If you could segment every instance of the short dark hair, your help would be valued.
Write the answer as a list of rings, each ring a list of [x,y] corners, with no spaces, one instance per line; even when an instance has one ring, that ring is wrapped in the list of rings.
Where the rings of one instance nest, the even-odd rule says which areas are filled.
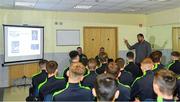
[[[106,73],[102,74],[101,74],[97,76],[95,81],[95,85],[94,85],[97,97],[98,100],[101,101],[112,101],[114,97],[116,92],[118,89],[118,84],[114,77],[112,75],[108,74],[104,74]]]
[[[122,58],[118,58],[114,61],[117,63],[118,67],[123,68],[124,68],[125,62],[126,61]]]
[[[108,63],[113,62],[115,61],[111,58],[109,58],[108,61]]]
[[[77,47],[77,49],[83,49],[81,47]]]
[[[56,61],[50,60],[52,61],[48,61],[47,65],[47,69],[46,67],[47,70],[47,73],[50,74],[54,73],[58,67],[58,65]]]
[[[79,53],[76,51],[74,50],[70,52],[69,55],[70,58],[73,59],[78,56],[79,56]]]
[[[138,33],[140,34],[136,35],[144,38],[144,35],[142,33]]]
[[[169,95],[173,95],[174,92],[176,88],[176,77],[175,73],[167,69],[164,68],[160,70],[156,73],[155,74],[153,83],[157,84],[159,87],[160,92],[162,92],[164,94]]]
[[[46,65],[48,61],[49,60],[43,59],[39,61],[39,65],[41,68],[42,65]]]
[[[177,51],[173,51],[171,54],[172,56],[180,58],[178,57],[180,57],[180,53]]]
[[[128,51],[130,52],[127,52],[126,57],[130,59],[134,59],[134,53],[132,51]]]
[[[160,62],[160,60],[162,56],[162,52],[160,51],[155,51],[151,53],[150,56],[150,57],[154,63]]]
[[[106,69],[106,73],[113,75],[114,77],[118,77],[118,76],[120,72],[120,67],[118,67],[118,65],[114,62],[110,62],[112,63],[109,63],[107,68]]]

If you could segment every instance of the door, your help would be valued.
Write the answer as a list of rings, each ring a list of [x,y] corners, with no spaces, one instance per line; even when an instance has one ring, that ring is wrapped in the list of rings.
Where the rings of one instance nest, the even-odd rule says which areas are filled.
[[[115,27],[85,27],[84,30],[84,53],[89,57],[87,58],[94,57],[99,53],[99,49],[100,47],[104,47],[105,48],[105,52],[108,54],[109,58],[111,58],[116,59],[117,57],[117,49],[118,51],[117,44],[117,28]]]
[[[180,53],[180,27],[173,27],[172,36],[172,43],[173,51],[179,51]]]
[[[117,40],[116,33],[116,29],[114,28],[102,28],[101,31],[101,46],[103,46],[104,47],[106,52],[107,52],[109,57],[115,59],[116,59],[117,55],[117,42],[116,38]]]
[[[97,55],[99,47],[100,47],[100,29],[98,28],[91,28],[87,27],[89,28],[84,28],[84,38],[83,36],[84,40],[84,52],[87,56],[88,58],[93,57],[95,57]]]

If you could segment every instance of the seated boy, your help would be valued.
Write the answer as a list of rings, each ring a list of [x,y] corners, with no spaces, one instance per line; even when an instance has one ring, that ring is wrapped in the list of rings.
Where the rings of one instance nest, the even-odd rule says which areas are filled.
[[[141,63],[141,68],[143,72],[143,76],[136,78],[136,79],[133,83],[131,87],[131,101],[133,101],[138,100],[143,101],[147,99],[155,99],[156,97],[156,96],[153,90],[153,82],[154,72],[152,70],[154,66],[154,65],[153,61],[149,58],[145,58]]]
[[[134,53],[130,51],[130,53],[129,51],[126,55],[128,63],[125,67],[124,69],[129,72],[132,73],[133,79],[137,79],[135,78],[142,76],[142,72],[140,68],[139,69],[138,65],[135,64],[134,59]]]
[[[160,51],[155,51],[151,53],[150,56],[150,57],[154,63],[153,73],[154,72],[156,72],[161,69],[165,67],[163,66],[165,65],[161,64],[162,52]]]
[[[86,70],[83,64],[79,62],[75,63],[73,63],[71,64],[68,72],[67,71],[68,79],[68,83],[66,84],[66,88],[65,88],[62,90],[58,91],[53,94],[53,100],[56,101],[93,101],[93,96],[91,91],[89,87],[86,87],[82,86],[80,82],[82,81],[84,76],[83,76]]]
[[[97,75],[95,69],[96,71],[97,64],[96,59],[92,58],[90,58],[88,62],[88,68],[90,73],[86,76],[85,77],[82,82],[83,85],[86,86],[90,87],[91,89],[94,88],[94,83]]]
[[[108,68],[107,68],[105,73],[113,75],[118,83],[118,91],[119,89],[120,93],[122,93],[117,99],[117,101],[129,101],[130,99],[130,87],[126,85],[124,85],[121,83],[120,83],[118,78],[121,76],[120,68],[118,66],[115,62],[112,62],[108,64]]]
[[[175,100],[173,96],[174,92],[176,88],[176,76],[174,72],[173,74],[173,72],[166,69],[162,69],[160,70],[156,73],[155,74],[153,83],[153,87],[154,91],[157,95],[158,96],[157,98],[157,102],[164,102],[162,101],[169,102],[174,102]]]
[[[120,83],[124,84],[125,85],[131,86],[131,85],[133,81],[133,77],[131,73],[125,70],[124,71],[125,63],[125,62],[123,58],[117,58],[115,61],[120,69],[121,73],[121,76],[119,78]]]
[[[78,52],[74,50],[75,51],[70,51],[69,54],[70,59],[70,63],[75,63],[80,61],[79,53]],[[63,75],[63,76],[66,80],[67,82],[68,79],[67,72],[69,69],[69,67],[65,69]]]
[[[177,51],[173,51],[171,54],[171,58],[173,62],[172,63],[168,65],[169,70],[170,70],[177,74],[178,76],[180,73],[180,67],[179,69],[180,65],[180,60],[179,62],[180,57],[180,53]]]
[[[41,100],[50,101],[52,100],[52,96],[55,91],[60,90],[64,88],[65,88],[66,82],[64,78],[62,78],[56,77],[58,71],[57,67],[58,69],[58,65],[57,62],[53,61],[49,61],[47,64],[47,66],[48,78],[42,83],[38,86],[39,94],[39,95],[41,99]]]
[[[70,64],[73,63],[80,62],[80,57],[78,52],[74,50],[75,51],[70,51],[69,55],[70,59]],[[65,69],[63,75],[63,76],[67,82],[68,80],[67,72],[69,69],[69,67]],[[88,73],[88,70],[86,69],[85,75],[89,74]]]
[[[38,73],[34,75],[33,76],[32,78],[33,92],[35,96],[38,96],[38,88],[39,84],[45,81],[48,75],[46,71],[46,66],[48,61],[46,60],[40,60],[39,62],[39,66],[41,71]]]
[[[114,77],[112,75],[108,74],[103,73],[105,74],[98,75],[95,82],[95,88],[93,88],[93,94],[96,98],[97,96],[97,102],[102,102],[100,101],[104,102],[103,101],[105,102],[106,101],[110,102],[114,102],[119,96],[118,84]]]

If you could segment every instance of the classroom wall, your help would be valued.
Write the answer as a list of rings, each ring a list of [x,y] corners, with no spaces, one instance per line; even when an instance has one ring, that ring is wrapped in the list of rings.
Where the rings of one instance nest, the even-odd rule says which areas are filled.
[[[8,72],[7,68],[3,67],[5,68],[2,68],[1,65],[3,62],[3,54],[2,56],[3,52],[3,38],[2,31],[2,27],[0,27],[0,87],[4,87],[7,86],[7,81],[6,80],[8,79],[7,75],[8,77],[7,72]],[[1,13],[0,15],[0,23],[1,25],[3,21],[2,18]]]
[[[171,59],[170,61],[170,54],[172,50],[172,26],[170,25],[162,25],[158,26],[151,26],[149,27],[148,25],[147,30],[147,37],[149,42],[151,43],[153,51],[154,50],[159,50],[163,52],[163,56],[162,61],[164,64],[170,63]]]
[[[168,63],[170,60],[170,54],[172,50],[172,28],[175,27],[180,27],[180,8],[175,8],[177,9],[172,9],[163,11],[150,14],[146,15],[147,21],[147,37],[150,42],[154,48],[155,49],[159,49],[163,52],[164,56],[163,62]]]
[[[125,45],[124,44],[123,39],[126,38],[128,39],[130,43],[132,43],[136,42],[136,36],[138,33],[142,33],[146,34],[146,16],[141,14],[115,14],[93,13],[82,13],[66,12],[68,13],[62,12],[45,11],[25,10],[12,10],[0,9],[0,25],[5,24],[13,24],[20,25],[24,24],[35,25],[40,25],[45,27],[45,58],[49,60],[54,60],[58,61],[59,65],[60,75],[63,71],[65,67],[66,68],[69,64],[69,60],[68,53],[71,50],[76,49],[77,46],[56,46],[56,29],[80,29],[81,34],[80,39],[81,39],[80,44],[83,48],[83,27],[86,26],[97,26],[118,27],[118,48],[119,56],[124,56],[127,51],[127,49]],[[8,68],[0,68],[0,86],[7,86],[8,84]],[[2,25],[0,28],[0,61],[2,64],[3,60],[3,48]],[[55,25],[55,22],[62,23],[62,25]],[[139,24],[143,24],[143,27],[139,27]]]
[[[172,9],[164,11],[154,13],[147,15],[147,25],[149,26],[168,25],[175,24],[179,24],[180,22],[180,8],[175,8],[177,9]]]
[[[145,39],[152,44],[153,50],[158,49],[162,51],[164,55],[163,63],[169,63],[170,52],[172,51],[172,27],[180,27],[180,8],[176,8],[178,9],[173,9],[159,12],[146,15],[138,14],[114,14],[110,13],[106,14],[102,13],[86,13],[64,12],[43,11],[27,10],[12,10],[0,9],[0,25],[5,24],[16,24],[20,25],[25,24],[36,25],[40,25],[45,27],[45,58],[50,60],[50,59],[58,61],[60,73],[62,73],[64,68],[65,68],[69,65],[69,61],[68,52],[71,50],[76,49],[77,46],[56,46],[56,29],[80,29],[81,34],[80,39],[81,39],[80,44],[83,48],[83,26],[99,26],[118,27],[118,50],[119,56],[125,58],[125,55],[128,50],[127,49],[123,42],[123,39],[126,38],[129,40],[130,44],[136,43],[136,35],[139,33],[145,33]],[[2,69],[0,65],[0,87],[8,86],[8,67]],[[4,62],[3,61],[3,44],[2,29],[2,25],[0,28],[0,63]],[[55,25],[55,22],[62,23],[62,25]],[[139,27],[139,24],[143,24],[143,27]]]

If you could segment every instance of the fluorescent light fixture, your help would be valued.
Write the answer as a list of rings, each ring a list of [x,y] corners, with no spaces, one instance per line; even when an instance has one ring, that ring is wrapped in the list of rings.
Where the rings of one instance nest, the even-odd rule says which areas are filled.
[[[78,5],[73,8],[82,9],[89,9],[93,6],[85,5]]]
[[[156,1],[163,2],[168,1],[170,0],[158,0]]]
[[[171,1],[169,0],[148,0],[151,1],[157,1],[162,2]]]
[[[137,10],[132,8],[128,8],[122,11],[129,12],[135,12]]]
[[[28,7],[32,7],[36,4],[35,3],[27,2],[15,2],[15,6],[21,6]]]

